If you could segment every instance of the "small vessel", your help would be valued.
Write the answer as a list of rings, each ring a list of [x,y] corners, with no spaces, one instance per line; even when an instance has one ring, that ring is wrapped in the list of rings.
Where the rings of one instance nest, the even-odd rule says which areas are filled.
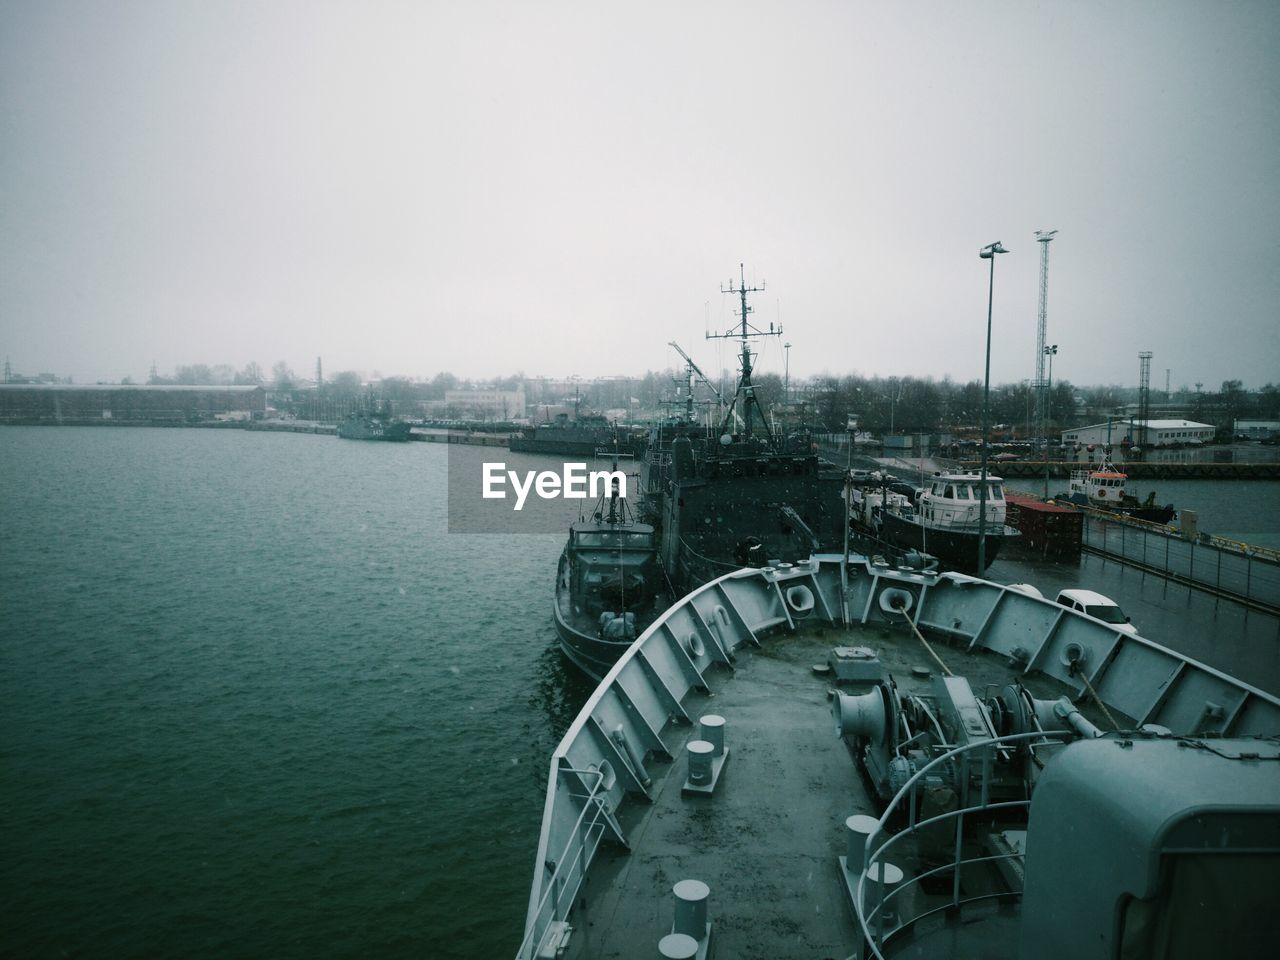
[[[978,563],[981,503],[981,475],[969,473],[938,473],[931,477],[928,484],[912,499],[890,488],[884,492],[882,504],[870,519],[882,538],[904,549],[917,550],[936,557],[945,568],[981,574]],[[989,565],[996,560],[1003,542],[1019,535],[1017,530],[1006,525],[1006,504],[1001,477],[988,474],[985,510],[985,563]]]
[[[637,521],[612,482],[588,517],[571,524],[568,540],[559,560],[553,614],[561,650],[575,666],[599,681],[633,641],[671,601],[658,561],[654,526]]]
[[[1153,491],[1144,503],[1126,493],[1127,475],[1112,464],[1108,455],[1098,466],[1070,472],[1069,492],[1056,498],[1081,506],[1091,507],[1154,523],[1167,524],[1173,520],[1176,508],[1171,504],[1156,506]]]
[[[966,575],[899,570],[863,557],[818,555],[788,567],[742,568],[705,583],[662,614],[610,669],[552,754],[519,959],[604,957],[811,957],[1099,960],[1116,957],[1168,958],[1222,953],[1257,960],[1274,955],[1280,912],[1270,908],[1280,848],[1280,699],[1154,642],[1027,592]]]
[[[566,413],[557,414],[550,422],[524,428],[508,439],[508,448],[511,452],[552,454],[564,456],[592,457],[601,449],[615,450],[626,456],[638,456],[643,452],[644,438],[609,422],[602,414],[580,414],[578,402],[575,398],[573,419]]]
[[[410,437],[410,424],[393,417],[389,401],[384,401],[381,407],[367,413],[355,412],[337,425],[337,436],[343,439],[406,442]]]

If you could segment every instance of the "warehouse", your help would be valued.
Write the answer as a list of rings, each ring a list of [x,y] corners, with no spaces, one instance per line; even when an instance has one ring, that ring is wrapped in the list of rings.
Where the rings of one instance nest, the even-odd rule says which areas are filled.
[[[1217,429],[1212,425],[1180,419],[1143,420],[1135,419],[1117,419],[1108,422],[1075,428],[1061,432],[1063,443],[1096,444],[1121,443],[1127,440],[1137,445],[1149,447],[1175,446],[1208,442],[1214,438]]]
[[[1233,436],[1244,439],[1255,440],[1270,440],[1280,436],[1280,421],[1276,420],[1250,419],[1235,419],[1233,425]]]
[[[87,386],[64,384],[0,384],[0,423],[43,424],[125,423],[130,424],[177,424],[222,419],[262,418],[265,412],[265,390],[260,386],[199,386],[102,384]]]

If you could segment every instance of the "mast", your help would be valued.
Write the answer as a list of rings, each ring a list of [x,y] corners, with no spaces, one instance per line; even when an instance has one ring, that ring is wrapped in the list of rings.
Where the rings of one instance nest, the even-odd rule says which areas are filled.
[[[746,288],[744,265],[740,262],[740,280],[736,287],[732,278],[727,288],[722,286],[722,293],[737,294],[740,300],[740,330],[716,334],[706,333],[706,339],[725,339],[736,338],[740,340],[740,377],[737,390],[721,428],[726,434],[732,421],[734,409],[741,399],[744,436],[748,440],[752,437],[753,411],[757,414],[766,437],[772,443],[774,438],[759,402],[755,395],[751,379],[752,368],[751,361],[750,338],[782,335],[782,326],[771,323],[767,332],[756,328],[747,321],[754,308],[748,305],[747,297],[749,293],[762,292],[766,289],[763,283],[758,287]]]

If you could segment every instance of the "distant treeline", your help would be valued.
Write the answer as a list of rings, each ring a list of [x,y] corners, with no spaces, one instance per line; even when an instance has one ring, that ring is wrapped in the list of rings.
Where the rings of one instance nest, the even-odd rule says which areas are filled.
[[[352,370],[326,374],[318,389],[314,379],[303,380],[282,360],[267,375],[256,362],[237,369],[228,365],[183,365],[167,378],[153,371],[148,383],[263,385],[278,408],[293,409],[319,400],[344,404],[376,395],[377,401],[389,400],[401,415],[416,415],[455,389],[523,390],[529,407],[581,404],[584,411],[627,410],[641,417],[684,403],[687,378],[677,370],[649,371],[640,376],[586,380],[535,378],[520,373],[481,381],[465,380],[445,371],[430,378],[386,377],[371,380]],[[791,379],[789,398],[782,378],[773,373],[755,377],[755,392],[767,410],[787,400],[803,405],[804,415],[819,427],[840,431],[855,416],[861,429],[880,434],[963,430],[980,423],[983,391],[981,381],[957,382],[947,379],[823,375]],[[1240,380],[1226,380],[1217,391],[1185,387],[1174,391],[1150,390],[1152,417],[1164,416],[1171,405],[1180,409],[1177,415],[1229,429],[1235,418],[1280,419],[1280,386],[1270,383],[1255,391],[1245,390]],[[1062,379],[1053,383],[1047,424],[1050,433],[1075,425],[1102,421],[1139,402],[1138,388],[1112,385],[1081,387]],[[990,422],[1016,434],[1039,434],[1036,390],[1029,381],[992,385],[990,392]],[[693,393],[701,411],[713,399],[710,388],[696,383]],[[726,397],[733,392],[733,378],[725,371],[715,386]]]

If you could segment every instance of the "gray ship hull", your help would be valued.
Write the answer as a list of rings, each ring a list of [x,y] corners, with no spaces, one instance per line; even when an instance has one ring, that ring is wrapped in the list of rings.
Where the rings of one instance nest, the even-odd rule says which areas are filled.
[[[377,419],[355,417],[339,423],[337,430],[338,437],[344,439],[373,441],[406,442],[410,439],[410,424],[398,421],[385,421]]]

